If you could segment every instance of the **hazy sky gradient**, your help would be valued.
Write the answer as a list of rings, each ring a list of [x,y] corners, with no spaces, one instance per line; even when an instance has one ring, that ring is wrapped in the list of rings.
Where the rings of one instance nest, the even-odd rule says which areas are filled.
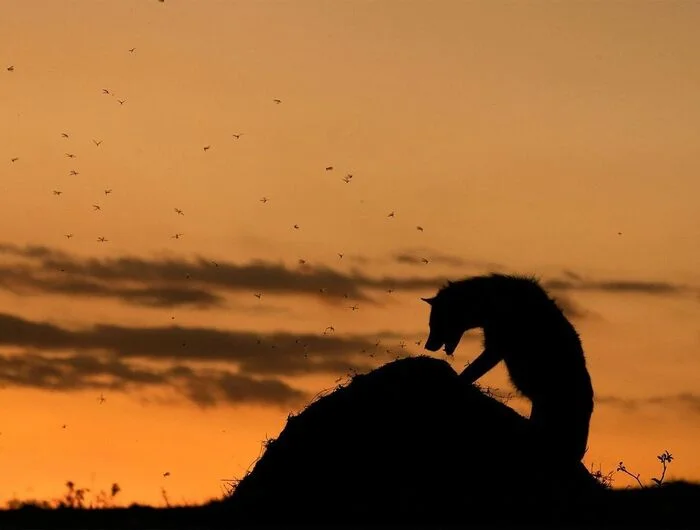
[[[700,226],[697,146],[700,140],[700,4],[689,2],[316,1],[0,1],[0,362],[0,499],[60,496],[67,480],[98,490],[121,484],[120,502],[162,503],[162,486],[172,502],[198,502],[220,494],[220,479],[241,476],[259,453],[261,441],[280,432],[288,415],[350,370],[366,370],[401,354],[422,352],[429,310],[419,297],[432,295],[444,280],[495,271],[537,275],[563,306],[581,334],[598,400],[585,464],[612,470],[621,459],[646,482],[661,471],[655,456],[667,448],[675,456],[668,477],[700,480]],[[456,352],[456,369],[480,353],[479,333],[469,333]],[[482,382],[508,389],[506,374],[500,366]],[[618,474],[618,487],[631,482]],[[512,405],[527,414],[524,401]]]

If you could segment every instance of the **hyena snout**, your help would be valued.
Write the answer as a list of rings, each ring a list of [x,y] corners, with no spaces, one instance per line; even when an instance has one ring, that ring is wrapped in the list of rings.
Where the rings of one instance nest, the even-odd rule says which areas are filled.
[[[439,350],[443,346],[444,342],[436,337],[434,334],[430,334],[425,344],[424,348],[428,350],[434,352]]]
[[[461,338],[461,334],[455,334],[454,336],[446,337],[439,337],[432,333],[431,333],[428,338],[425,345],[425,349],[435,352],[444,346],[444,350],[447,355],[452,355],[454,352]]]

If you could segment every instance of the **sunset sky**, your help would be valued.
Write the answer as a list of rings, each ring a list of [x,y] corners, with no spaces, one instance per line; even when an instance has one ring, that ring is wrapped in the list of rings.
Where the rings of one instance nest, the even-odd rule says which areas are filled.
[[[0,0],[0,504],[13,497],[49,499],[63,495],[67,479],[95,491],[119,483],[118,503],[164,504],[163,487],[171,503],[204,501],[222,495],[222,479],[242,477],[260,452],[262,441],[279,433],[288,415],[352,370],[366,371],[401,355],[424,353],[429,307],[419,297],[433,295],[444,280],[497,271],[536,275],[567,311],[581,336],[597,398],[585,465],[614,471],[620,459],[646,483],[662,469],[655,456],[668,449],[674,456],[667,478],[700,480],[700,163],[700,2],[601,2],[417,0],[165,0]],[[472,330],[461,343],[452,362],[456,370],[480,353],[480,333]],[[508,391],[506,371],[500,365],[480,382]],[[617,473],[615,486],[634,485],[634,480]],[[527,415],[528,402],[516,400],[508,403]]]

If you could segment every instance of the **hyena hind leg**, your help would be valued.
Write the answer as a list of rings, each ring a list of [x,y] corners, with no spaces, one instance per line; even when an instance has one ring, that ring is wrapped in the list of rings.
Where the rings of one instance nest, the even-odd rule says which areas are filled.
[[[587,449],[591,412],[587,410],[576,410],[569,407],[558,405],[544,404],[537,402],[533,402],[530,417],[530,423],[533,433],[537,451],[542,453],[546,458],[562,463],[581,462]]]

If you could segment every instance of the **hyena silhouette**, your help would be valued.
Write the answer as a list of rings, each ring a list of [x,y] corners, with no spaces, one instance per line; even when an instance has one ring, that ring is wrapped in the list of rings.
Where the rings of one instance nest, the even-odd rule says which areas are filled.
[[[431,304],[429,324],[430,330],[425,346],[426,350],[437,351],[443,346],[447,355],[452,355],[465,331],[475,328],[483,328],[484,350],[459,376],[471,385],[503,359],[515,389],[532,401],[530,423],[538,437],[539,447],[562,463],[580,461],[586,452],[590,420],[593,409],[593,390],[579,336],[554,300],[550,298],[535,278],[498,274],[490,274],[447,283],[434,297],[421,299]]]

